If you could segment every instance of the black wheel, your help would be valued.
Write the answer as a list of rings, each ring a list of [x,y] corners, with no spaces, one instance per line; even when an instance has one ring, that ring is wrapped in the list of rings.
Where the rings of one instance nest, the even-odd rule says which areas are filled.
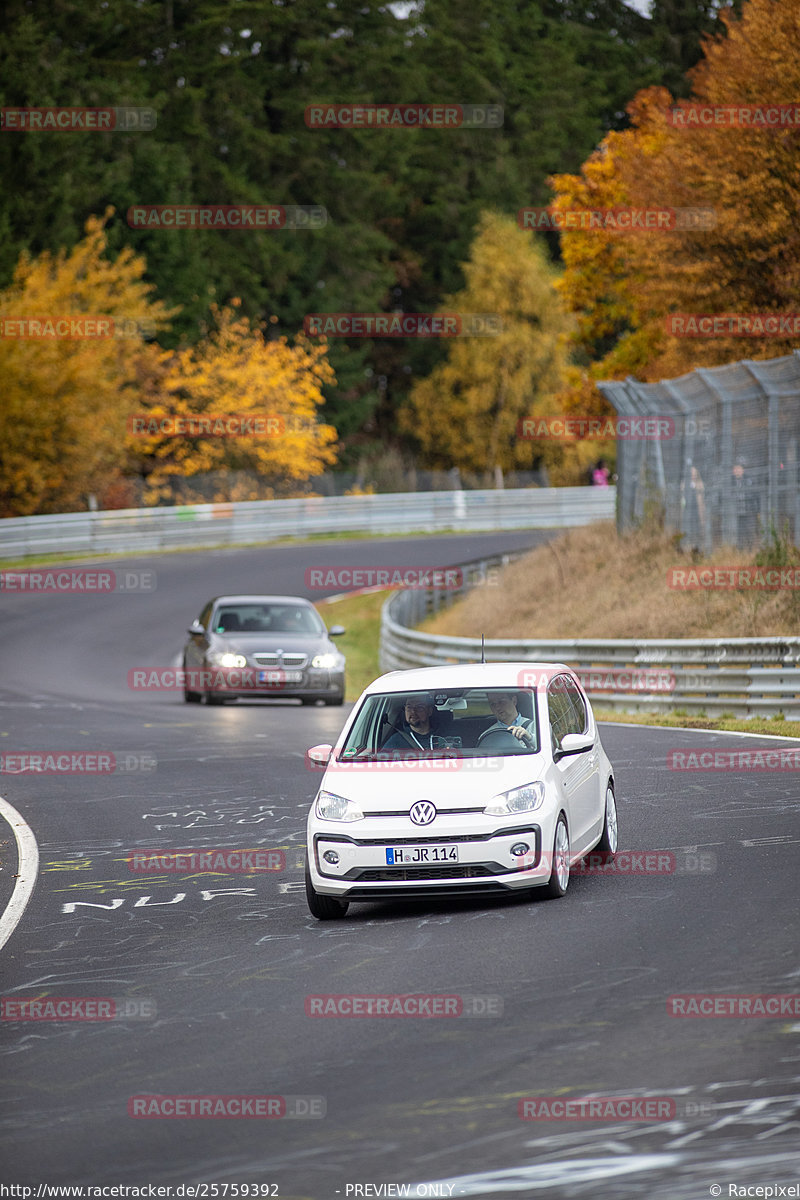
[[[205,699],[207,705],[216,706],[222,706],[225,702],[225,697],[217,694],[210,693],[206,693]]]
[[[614,855],[618,846],[618,818],[613,786],[609,780],[606,791],[604,825],[600,840],[594,850],[606,853],[610,858]]]
[[[306,861],[305,872],[305,885],[308,906],[312,916],[319,920],[334,920],[344,918],[349,906],[347,902],[343,902],[331,897],[319,894],[315,890],[312,883],[308,863]]]
[[[183,694],[185,703],[200,703],[201,699],[201,694],[198,692],[189,690],[184,683]],[[183,669],[185,673],[189,669],[185,661],[183,663]]]
[[[304,706],[316,706],[316,697],[301,697],[301,704]]]
[[[546,899],[557,899],[563,897],[567,890],[569,882],[570,855],[569,846],[569,836],[563,812],[558,819],[555,831],[552,855],[550,879],[545,887],[538,889]]]
[[[331,698],[325,698],[325,706],[341,706],[344,701],[344,694],[340,694]]]

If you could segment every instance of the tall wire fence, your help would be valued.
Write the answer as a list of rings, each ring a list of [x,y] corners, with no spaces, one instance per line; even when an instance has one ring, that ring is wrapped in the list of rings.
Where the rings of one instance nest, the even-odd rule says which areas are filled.
[[[725,543],[747,550],[762,541],[772,528],[782,534],[787,526],[793,542],[800,543],[800,350],[790,355],[763,361],[744,360],[716,368],[698,368],[683,377],[647,384],[632,379],[598,383],[600,391],[627,423],[620,422],[617,443],[617,519],[620,532],[641,521],[654,506],[662,509],[666,526],[684,534],[683,546],[707,553]]]

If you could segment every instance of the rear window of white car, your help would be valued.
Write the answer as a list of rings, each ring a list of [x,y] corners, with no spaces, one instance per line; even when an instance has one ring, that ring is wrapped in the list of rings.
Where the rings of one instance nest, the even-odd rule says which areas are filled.
[[[339,762],[385,759],[503,756],[538,752],[540,744],[535,692],[531,689],[483,688],[440,689],[427,693],[418,692],[384,693],[365,697],[338,756]],[[521,736],[508,732],[509,726],[521,728]]]

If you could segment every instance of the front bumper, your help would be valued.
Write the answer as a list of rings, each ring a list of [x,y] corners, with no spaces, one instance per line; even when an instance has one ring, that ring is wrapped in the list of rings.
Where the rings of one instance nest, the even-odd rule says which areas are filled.
[[[302,675],[299,681],[289,673],[249,665],[244,668],[205,668],[209,685],[206,690],[217,696],[228,698],[275,699],[312,697],[322,699],[343,695],[345,686],[345,671],[307,667],[296,673]],[[264,672],[270,677],[262,683],[258,677]]]
[[[549,845],[543,824],[524,821],[474,832],[440,831],[436,836],[418,831],[408,822],[388,833],[374,820],[366,822],[370,827],[357,835],[341,832],[342,824],[324,823],[312,816],[308,840],[310,869],[314,887],[319,893],[350,900],[365,900],[493,893],[502,894],[547,883],[550,876],[550,864],[542,854],[542,845]],[[387,851],[405,846],[424,847],[445,845],[457,847],[458,863],[431,862],[420,865],[387,865]],[[531,850],[523,856],[511,855],[511,846],[525,842]],[[337,865],[326,862],[322,856],[331,849],[340,857]],[[320,826],[331,825],[331,831]]]

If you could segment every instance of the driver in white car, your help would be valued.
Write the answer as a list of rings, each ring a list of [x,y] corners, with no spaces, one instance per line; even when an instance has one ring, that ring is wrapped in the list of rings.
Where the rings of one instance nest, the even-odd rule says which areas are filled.
[[[524,717],[518,712],[516,694],[512,692],[496,692],[489,695],[488,703],[496,722],[482,732],[478,739],[478,747],[484,738],[493,733],[506,732],[519,740],[526,746],[535,746],[535,720]]]

